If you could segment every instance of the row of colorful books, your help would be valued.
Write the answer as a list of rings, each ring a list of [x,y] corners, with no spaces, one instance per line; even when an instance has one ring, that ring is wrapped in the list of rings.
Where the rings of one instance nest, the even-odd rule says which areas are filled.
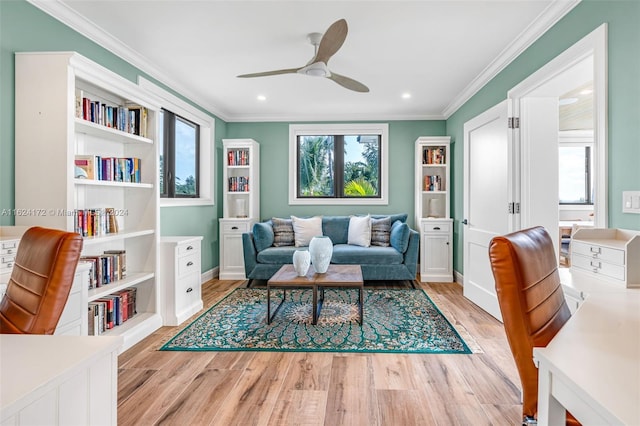
[[[82,256],[81,260],[91,263],[91,268],[89,272],[89,280],[88,289],[98,288],[111,283],[122,279],[126,277],[126,250],[106,250],[103,254]]]
[[[249,191],[249,177],[245,176],[241,176],[237,177],[228,177],[228,192],[245,192]]]
[[[140,158],[132,157],[104,157],[93,155],[76,155],[74,161],[75,168],[74,173],[75,178],[82,179],[136,183],[141,183],[141,162]]]
[[[136,303],[137,291],[135,287],[130,287],[88,303],[88,335],[96,336],[102,334],[106,331],[122,324],[136,315]]]
[[[444,190],[442,176],[438,175],[426,175],[423,179],[423,191],[439,191]]]
[[[227,154],[228,158],[228,165],[231,166],[243,165],[244,166],[249,165],[249,151],[245,149],[241,149],[239,150],[229,150]]]
[[[83,119],[109,128],[113,128],[124,132],[144,137],[147,137],[147,132],[148,110],[140,105],[127,105],[121,106],[110,105],[99,100],[93,100],[86,96],[81,89],[76,94],[76,116]]]
[[[422,160],[422,164],[446,164],[445,151],[445,147],[427,147],[422,152],[423,156]]]
[[[116,216],[116,210],[113,208],[97,208],[95,209],[79,209],[74,211],[75,232],[76,232],[84,237],[91,236],[100,236],[113,233],[117,233],[119,229],[118,222]]]

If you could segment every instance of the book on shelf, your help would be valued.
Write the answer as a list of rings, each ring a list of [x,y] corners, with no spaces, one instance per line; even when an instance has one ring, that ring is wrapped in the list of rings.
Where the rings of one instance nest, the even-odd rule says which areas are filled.
[[[439,191],[443,190],[442,180],[442,176],[438,175],[425,175],[423,179],[423,191]]]
[[[74,216],[75,232],[76,232],[84,237],[95,236],[100,236],[108,234],[117,233],[119,229],[115,208],[97,208],[95,209],[78,209],[74,211]]]
[[[249,177],[247,176],[228,177],[228,192],[249,192]]]
[[[89,255],[81,256],[81,260],[90,263],[89,278],[89,289],[98,288],[116,281],[126,278],[126,254],[125,250],[106,250],[103,254],[95,255]]]
[[[80,179],[95,179],[95,157],[91,155],[76,155],[74,161],[74,177]]]
[[[115,105],[96,99],[96,95],[85,95],[84,90],[78,89],[76,92],[75,113],[77,117],[108,128],[113,128],[123,132],[140,136],[147,137],[147,132],[148,112],[147,108],[135,104]]]
[[[246,149],[239,149],[237,150],[230,150],[227,152],[228,162],[228,166],[239,166],[237,165],[245,166],[249,166],[249,151]]]
[[[129,287],[112,294],[105,296],[88,303],[88,335],[96,336],[102,334],[106,331],[120,325],[135,316],[136,312],[136,301],[137,289],[134,287]]]
[[[446,164],[445,147],[439,146],[435,147],[424,147],[423,152],[422,164],[429,165],[442,165]]]

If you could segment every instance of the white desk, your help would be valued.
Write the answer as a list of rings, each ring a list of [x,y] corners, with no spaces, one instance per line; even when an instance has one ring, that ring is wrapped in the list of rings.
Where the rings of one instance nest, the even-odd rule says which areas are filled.
[[[570,411],[583,425],[640,425],[640,290],[601,292],[592,291],[576,312],[545,348],[534,348],[533,355],[539,369],[538,425],[543,426],[564,424],[565,409]]]
[[[29,335],[0,335],[0,425],[115,425],[117,421],[117,357],[123,341],[122,336],[102,336],[98,337]]]

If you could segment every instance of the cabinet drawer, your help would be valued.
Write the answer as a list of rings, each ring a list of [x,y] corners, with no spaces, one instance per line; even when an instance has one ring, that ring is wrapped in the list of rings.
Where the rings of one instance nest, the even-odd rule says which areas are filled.
[[[241,233],[248,232],[249,230],[249,222],[244,221],[246,222],[223,222],[222,225],[222,232],[229,233]]]
[[[82,319],[82,312],[83,314],[82,305],[81,292],[69,293],[67,302],[59,320],[57,328],[63,328],[72,323],[77,321],[79,324]]]
[[[584,255],[596,259],[598,259],[620,265],[624,265],[624,250],[620,250],[593,244],[587,244],[574,240],[571,247],[572,254]]]
[[[175,310],[176,314],[178,314],[185,309],[190,307],[195,303],[200,300],[200,277],[199,273],[194,273],[180,279],[180,281],[176,283],[176,290],[175,299],[176,297]]]
[[[178,260],[178,276],[181,277],[193,272],[200,272],[200,253],[196,252],[187,256],[181,257]]]
[[[6,254],[15,253],[17,249],[18,245],[18,240],[13,240],[11,241],[4,241],[0,243],[0,254]]]
[[[0,256],[0,272],[6,272],[10,271],[13,267],[15,259],[15,254],[8,254]]]
[[[199,252],[199,241],[197,242],[182,244],[178,245],[177,248],[177,256],[180,257],[198,252]]]
[[[625,280],[625,270],[624,266],[610,263],[597,258],[592,258],[584,256],[572,256],[572,266],[597,274],[620,280]]]
[[[422,223],[423,232],[449,232],[450,227],[450,223],[434,223],[436,224]]]

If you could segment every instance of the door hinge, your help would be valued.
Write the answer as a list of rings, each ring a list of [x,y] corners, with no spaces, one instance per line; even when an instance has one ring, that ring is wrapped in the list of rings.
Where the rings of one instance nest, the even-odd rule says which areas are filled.
[[[509,117],[508,120],[508,128],[512,129],[516,128],[520,128],[520,118],[518,117]]]
[[[519,214],[520,212],[520,203],[518,202],[510,202],[512,203],[508,203],[508,213],[511,214]]]

